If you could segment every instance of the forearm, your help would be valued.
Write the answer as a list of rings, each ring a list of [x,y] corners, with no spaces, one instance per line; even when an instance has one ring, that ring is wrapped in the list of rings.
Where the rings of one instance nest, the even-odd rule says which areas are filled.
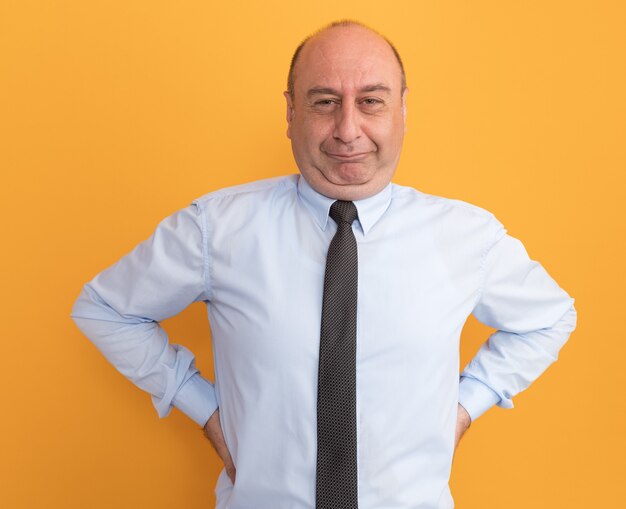
[[[73,308],[71,317],[79,328],[115,368],[139,388],[151,394],[153,403],[160,417],[166,417],[175,405],[202,427],[217,406],[214,387],[200,375],[195,365],[194,354],[182,345],[169,344],[167,333],[157,322],[122,316],[104,302],[88,283],[83,289]]]

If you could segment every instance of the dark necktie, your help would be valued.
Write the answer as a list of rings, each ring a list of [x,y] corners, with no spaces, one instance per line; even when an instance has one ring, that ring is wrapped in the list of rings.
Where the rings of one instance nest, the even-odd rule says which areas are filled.
[[[351,225],[357,217],[357,211],[353,202],[335,201],[330,208],[330,217],[339,225],[328,251],[324,284],[320,348],[317,409],[317,432],[318,436],[316,490],[316,509],[358,509],[357,484],[356,405],[356,329],[358,265],[356,240]]]

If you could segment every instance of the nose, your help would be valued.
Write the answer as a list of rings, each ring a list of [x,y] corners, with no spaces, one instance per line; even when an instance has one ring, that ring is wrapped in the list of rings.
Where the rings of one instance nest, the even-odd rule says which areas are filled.
[[[359,113],[355,105],[344,101],[339,109],[337,110],[335,120],[335,128],[333,134],[334,138],[348,144],[353,142],[361,136],[361,129]]]

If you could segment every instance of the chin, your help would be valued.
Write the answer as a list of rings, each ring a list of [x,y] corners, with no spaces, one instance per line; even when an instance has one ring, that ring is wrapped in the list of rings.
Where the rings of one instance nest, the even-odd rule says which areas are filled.
[[[327,197],[338,200],[347,201],[353,201],[367,198],[381,191],[388,183],[390,179],[385,179],[379,171],[372,171],[371,168],[365,168],[359,165],[344,163],[321,172],[317,167],[308,171],[301,172],[313,189]]]
[[[351,163],[341,163],[330,171],[323,174],[326,180],[336,185],[352,185],[357,186],[362,185],[366,185],[375,177],[376,171],[359,164]]]
[[[354,201],[370,197],[382,189],[385,185],[379,187],[374,185],[371,181],[363,183],[347,184],[339,185],[326,182],[322,190],[317,190],[321,193],[331,198],[344,201]]]

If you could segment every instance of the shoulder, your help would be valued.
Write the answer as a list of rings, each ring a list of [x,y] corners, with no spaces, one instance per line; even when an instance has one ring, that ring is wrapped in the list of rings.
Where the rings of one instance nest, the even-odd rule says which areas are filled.
[[[392,184],[392,199],[403,205],[419,208],[439,213],[448,213],[478,220],[489,221],[495,219],[494,214],[486,209],[474,204],[458,199],[430,194],[418,190],[412,187],[395,184]]]
[[[490,245],[507,230],[492,212],[480,206],[458,199],[425,193],[412,187],[392,184],[392,201],[395,209],[405,215],[416,218],[419,223],[435,230],[439,230],[439,234],[443,235],[447,234],[461,238],[462,234],[471,233],[477,235]]]
[[[197,205],[202,208],[216,202],[257,200],[261,201],[278,193],[288,192],[296,189],[297,183],[297,174],[264,179],[243,184],[224,188],[211,192],[194,199],[192,203]]]

